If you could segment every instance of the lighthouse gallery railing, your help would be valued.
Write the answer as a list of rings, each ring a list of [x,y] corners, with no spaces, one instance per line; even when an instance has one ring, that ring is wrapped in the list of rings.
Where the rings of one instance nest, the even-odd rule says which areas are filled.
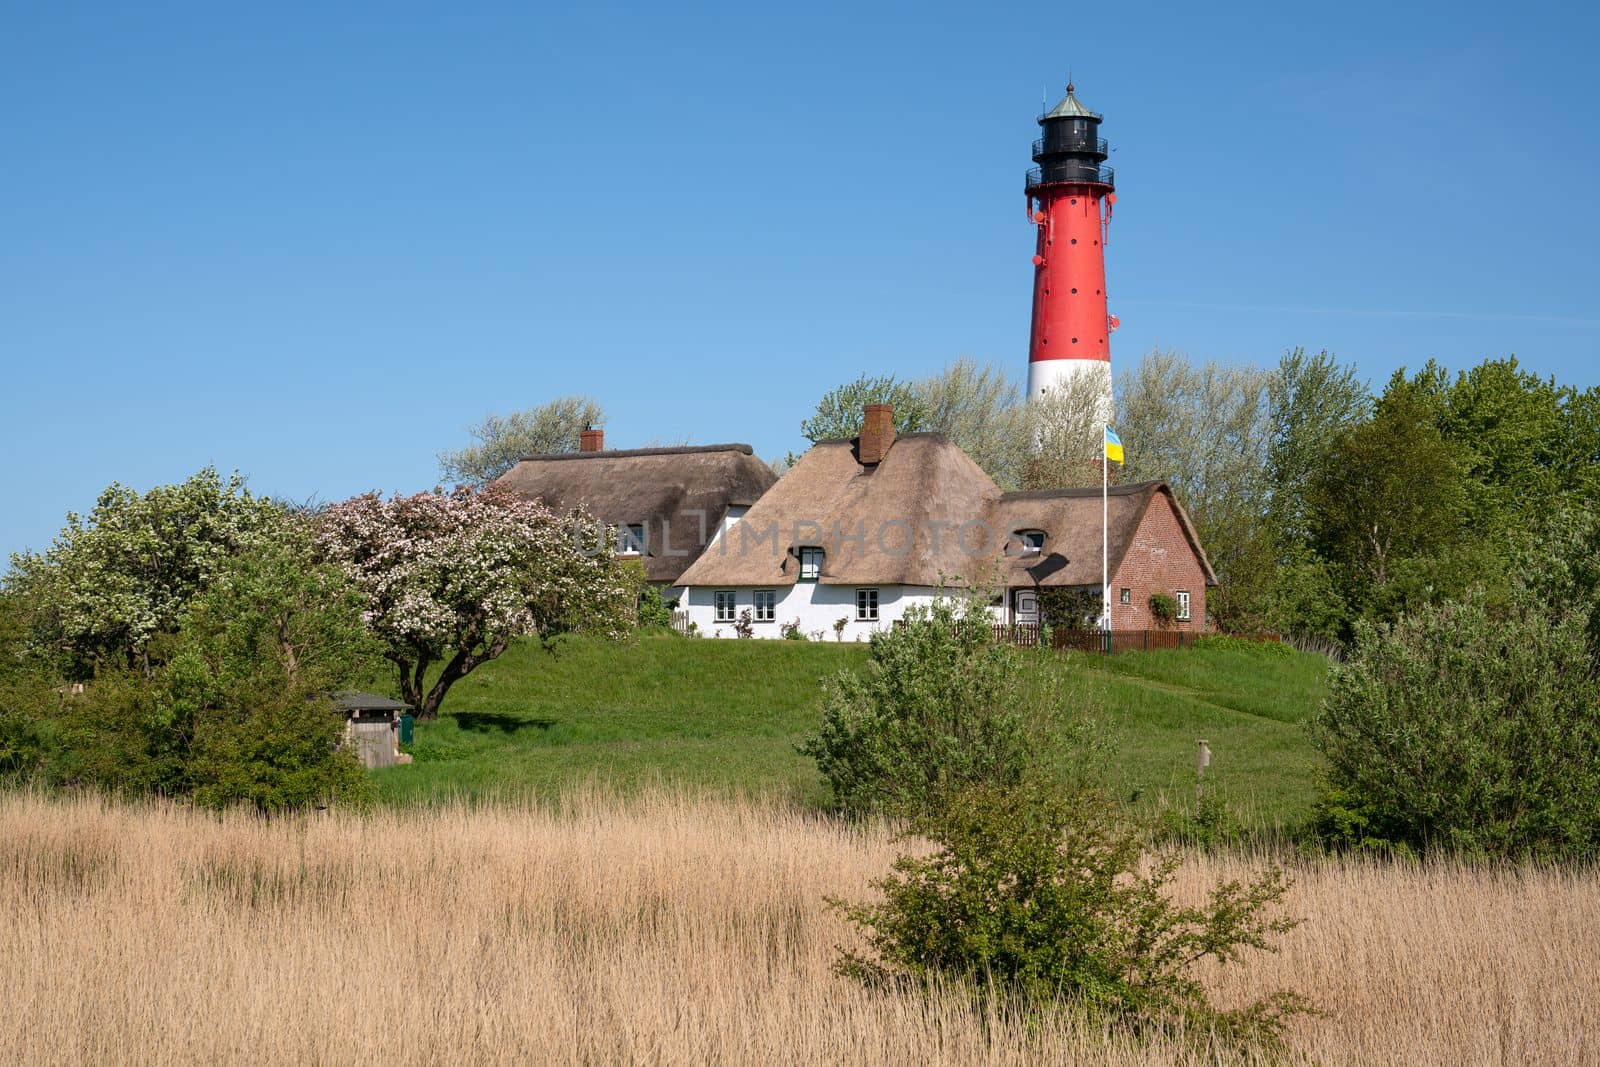
[[[1102,166],[1098,168],[1097,177],[1086,176],[1067,178],[1053,178],[1051,184],[1093,184],[1114,185],[1114,168]],[[1030,188],[1043,184],[1041,168],[1036,166],[1027,171],[1025,177],[1025,187]]]

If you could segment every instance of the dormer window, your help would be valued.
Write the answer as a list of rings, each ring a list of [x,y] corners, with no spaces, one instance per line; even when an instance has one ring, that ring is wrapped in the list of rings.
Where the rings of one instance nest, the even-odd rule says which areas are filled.
[[[798,580],[804,582],[816,582],[819,578],[824,555],[822,547],[804,547],[799,550],[799,573]]]
[[[637,556],[642,555],[646,547],[645,524],[627,524],[618,528],[618,543],[617,550],[619,555],[628,556]]]
[[[1028,556],[1041,554],[1043,549],[1046,537],[1045,532],[1038,530],[1023,530],[1016,533],[1021,555]]]

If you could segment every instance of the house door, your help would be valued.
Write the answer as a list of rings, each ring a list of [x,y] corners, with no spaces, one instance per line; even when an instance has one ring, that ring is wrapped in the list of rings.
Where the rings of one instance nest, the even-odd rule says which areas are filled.
[[[1040,622],[1038,599],[1037,592],[1032,590],[1017,590],[1014,597],[1014,621],[1019,624],[1034,625]]]

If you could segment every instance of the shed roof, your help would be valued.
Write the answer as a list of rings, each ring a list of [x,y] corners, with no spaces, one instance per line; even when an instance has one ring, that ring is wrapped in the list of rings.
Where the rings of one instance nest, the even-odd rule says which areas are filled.
[[[375,711],[411,711],[411,705],[394,699],[373,694],[354,691],[339,691],[328,694],[334,703],[348,712]]]
[[[675,582],[719,527],[730,507],[753,505],[776,479],[769,467],[755,456],[749,444],[727,444],[549,454],[526,457],[495,482],[526,498],[540,500],[557,512],[581,508],[608,525],[644,524],[647,543],[642,560],[648,580]]]

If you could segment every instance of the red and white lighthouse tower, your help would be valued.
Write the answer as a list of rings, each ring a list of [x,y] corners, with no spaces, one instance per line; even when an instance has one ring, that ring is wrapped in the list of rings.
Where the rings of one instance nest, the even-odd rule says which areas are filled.
[[[1065,98],[1038,119],[1043,135],[1033,143],[1033,158],[1038,165],[1027,172],[1025,190],[1030,218],[1037,227],[1032,325],[1029,356],[1028,394],[1031,399],[1088,375],[1103,386],[1103,413],[1109,422],[1112,404],[1109,339],[1118,322],[1107,313],[1104,253],[1106,235],[1115,198],[1113,169],[1103,165],[1108,155],[1107,142],[1098,135],[1102,116],[1085,108],[1075,96],[1075,86],[1068,84]]]

